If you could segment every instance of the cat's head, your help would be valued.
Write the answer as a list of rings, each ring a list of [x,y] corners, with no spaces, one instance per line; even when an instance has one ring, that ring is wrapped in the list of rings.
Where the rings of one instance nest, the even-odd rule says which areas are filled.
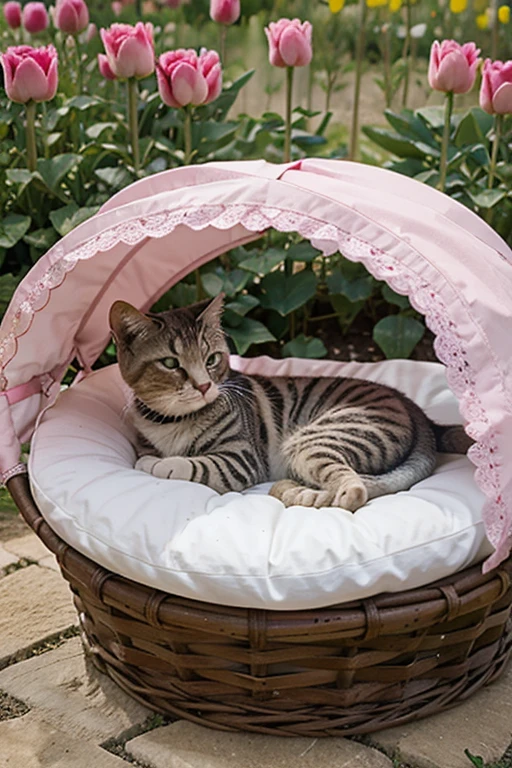
[[[116,343],[121,374],[136,396],[151,409],[168,416],[181,416],[199,410],[216,399],[219,393],[219,384],[226,378],[229,368],[229,351],[221,325],[223,294],[210,301],[202,302],[183,308],[169,310],[158,314],[143,314],[126,302],[116,301],[110,309],[110,324]]]

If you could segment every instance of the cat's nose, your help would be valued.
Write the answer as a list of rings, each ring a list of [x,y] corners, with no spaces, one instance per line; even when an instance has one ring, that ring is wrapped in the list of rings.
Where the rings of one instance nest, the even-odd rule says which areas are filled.
[[[203,384],[195,384],[196,388],[200,391],[202,395],[205,395],[211,386],[211,382],[207,382]]]

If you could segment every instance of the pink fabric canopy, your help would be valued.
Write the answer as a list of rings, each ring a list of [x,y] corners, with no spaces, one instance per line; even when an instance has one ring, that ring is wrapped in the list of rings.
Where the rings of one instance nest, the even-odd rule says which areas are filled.
[[[253,240],[268,228],[301,233],[326,255],[340,251],[349,259],[362,262],[377,279],[386,281],[396,292],[408,295],[412,305],[423,314],[436,337],[436,355],[446,365],[449,384],[458,399],[468,434],[477,441],[468,454],[476,467],[476,479],[488,498],[484,513],[487,534],[496,551],[484,566],[487,570],[506,558],[512,544],[512,251],[485,222],[446,195],[406,177],[373,167],[340,161],[311,159],[281,167],[260,161],[211,164],[172,170],[141,180],[114,196],[98,213],[59,241],[33,268],[18,287],[0,328],[0,470],[4,481],[25,469],[20,462],[20,443],[30,439],[39,412],[53,401],[70,360],[79,359],[85,376],[109,340],[108,313],[113,300],[124,299],[144,310],[183,276],[232,247]]]

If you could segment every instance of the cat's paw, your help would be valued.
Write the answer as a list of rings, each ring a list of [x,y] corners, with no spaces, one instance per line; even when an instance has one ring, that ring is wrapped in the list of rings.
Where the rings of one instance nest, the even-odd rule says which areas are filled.
[[[274,483],[268,494],[280,500],[287,507],[298,505],[302,506],[319,508],[331,505],[333,495],[331,491],[313,489],[299,484],[292,480],[282,480]]]
[[[368,499],[368,492],[362,481],[358,478],[352,478],[341,483],[333,497],[331,505],[339,507],[354,512],[365,504]]]
[[[139,458],[135,465],[136,469],[147,473],[162,479],[169,479],[190,480],[192,473],[192,465],[189,459],[182,457],[169,457],[163,458],[147,455]]]

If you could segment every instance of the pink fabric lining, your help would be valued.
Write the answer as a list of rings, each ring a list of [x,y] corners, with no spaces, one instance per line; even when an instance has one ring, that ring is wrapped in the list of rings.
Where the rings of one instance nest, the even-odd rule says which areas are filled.
[[[391,201],[380,201],[380,221],[393,220],[394,230],[374,226],[373,201],[369,182],[383,173],[349,163],[346,175],[358,177],[369,189],[354,208],[350,232],[343,225],[351,206],[340,200],[340,223],[336,224],[322,213],[321,198],[331,203],[337,189],[328,187],[329,179],[319,185],[314,175],[316,161],[305,161],[299,170],[288,170],[280,183],[291,189],[295,186],[297,199],[301,187],[312,190],[309,213],[276,204],[237,202],[191,205],[136,216],[119,222],[129,202],[112,211],[114,221],[108,226],[97,226],[97,232],[71,249],[65,249],[66,238],[53,248],[46,272],[38,274],[35,285],[28,280],[14,300],[1,328],[5,331],[0,342],[0,386],[7,387],[6,366],[15,359],[17,339],[29,330],[35,314],[48,305],[51,293],[77,265],[124,242],[131,248],[140,246],[146,238],[165,238],[182,225],[197,233],[210,227],[227,231],[241,224],[249,240],[268,228],[298,232],[327,254],[341,250],[348,259],[362,262],[377,279],[384,280],[397,292],[408,295],[413,306],[425,315],[427,323],[436,336],[436,354],[447,367],[449,385],[459,399],[462,414],[467,421],[467,431],[477,442],[470,452],[470,458],[476,466],[476,479],[488,498],[484,513],[487,535],[497,550],[485,565],[486,570],[498,563],[507,555],[511,543],[512,483],[508,463],[503,461],[505,433],[512,435],[512,401],[510,383],[505,377],[502,355],[489,341],[485,323],[491,312],[498,313],[493,336],[496,340],[496,323],[502,323],[504,333],[511,316],[501,269],[487,262],[487,268],[496,270],[490,277],[489,306],[479,313],[474,310],[482,300],[483,286],[478,287],[477,296],[471,293],[471,274],[466,280],[464,259],[451,272],[451,278],[440,269],[445,266],[429,259],[428,247],[418,250],[418,243],[427,242],[433,231],[417,219],[414,246],[407,232],[407,215],[401,211],[391,214]],[[493,233],[487,238],[486,225],[463,208],[458,219],[459,205],[430,189],[424,195],[434,201],[431,214],[438,218],[442,243],[446,217],[451,216],[451,241],[468,242],[468,231],[489,250],[499,244],[498,254],[509,266],[507,246]],[[317,175],[329,170],[338,183],[348,165],[319,160]],[[421,206],[422,186],[401,177],[397,184],[407,196],[410,183]],[[213,256],[207,254],[189,262],[187,273]],[[9,472],[15,463],[4,454],[0,457],[2,471]],[[368,237],[375,231],[380,240],[380,248]],[[493,394],[484,404],[481,394],[488,391]],[[174,284],[178,278],[175,273],[167,284]]]

